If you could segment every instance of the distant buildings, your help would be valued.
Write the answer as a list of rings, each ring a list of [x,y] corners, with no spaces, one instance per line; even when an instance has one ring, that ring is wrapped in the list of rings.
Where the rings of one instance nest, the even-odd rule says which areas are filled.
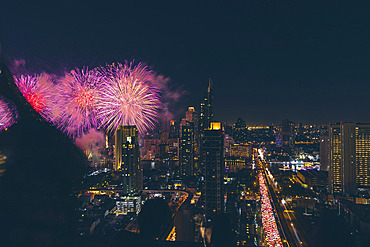
[[[159,151],[160,139],[151,138],[153,139],[146,138],[148,139],[144,139],[143,154],[143,159],[148,160],[153,160],[157,157],[159,157]]]
[[[234,127],[236,130],[245,129],[246,127],[246,123],[243,119],[239,117],[234,125]]]
[[[242,143],[247,141],[248,137],[248,131],[246,128],[246,123],[242,118],[238,118],[236,122],[233,126],[232,133],[233,131],[233,137],[238,143]]]
[[[245,159],[238,158],[232,157],[226,157],[225,160],[225,167],[226,172],[238,172],[239,170],[247,168],[247,163]]]
[[[178,159],[179,155],[179,139],[178,126],[177,126],[175,121],[171,120],[170,122],[169,131],[162,131],[161,136],[159,147],[160,151],[158,156],[157,154],[157,158],[164,159],[169,159],[173,160],[174,159]]]
[[[341,123],[339,124],[330,125],[329,132],[329,191],[333,194],[356,195],[358,188],[370,188],[370,124]]]
[[[234,141],[232,137],[231,137],[227,134],[225,134],[224,147],[224,152],[225,156],[230,156],[231,145],[235,144],[234,143]]]
[[[138,131],[136,126],[120,126],[117,130],[115,134],[115,157],[116,157],[114,170],[118,170],[122,171],[123,184],[123,194],[131,194],[141,192],[143,184],[143,170],[140,163],[139,140]]]
[[[225,167],[226,172],[236,172],[242,169],[243,169],[247,168],[247,164],[252,155],[252,146],[250,145],[235,144],[231,144],[229,148],[229,152],[226,152],[228,150],[225,148]],[[225,139],[225,143],[226,143],[228,139],[226,137]]]
[[[281,124],[276,127],[276,145],[277,147],[294,148],[295,144],[295,127],[294,123],[286,119]]]
[[[224,206],[224,190],[223,186],[224,176],[224,169],[225,171],[224,162],[223,147],[224,135],[223,131],[221,127],[221,123],[217,122],[213,122],[210,124],[210,128],[204,130],[204,134],[201,141],[201,165],[204,170],[203,174],[205,179],[204,197],[206,218],[211,219],[218,213],[223,212]]]
[[[252,147],[251,145],[233,144],[230,148],[230,156],[232,156],[238,158],[242,158],[247,159],[251,157],[252,155]]]

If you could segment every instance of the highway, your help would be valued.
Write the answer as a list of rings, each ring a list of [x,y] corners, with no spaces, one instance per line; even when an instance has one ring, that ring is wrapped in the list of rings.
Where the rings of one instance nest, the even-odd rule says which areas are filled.
[[[276,214],[279,219],[280,226],[286,238],[288,246],[293,247],[300,247],[302,246],[301,241],[294,227],[294,225],[292,221],[287,221],[287,219],[284,214],[284,208],[282,208],[282,204],[278,198],[272,184],[271,185],[271,181],[268,177],[265,169],[264,174],[265,172],[265,177],[268,182],[268,186],[271,198],[273,202],[274,207],[275,211]]]
[[[266,240],[269,246],[273,246],[282,247],[283,245],[282,243],[280,231],[278,229],[278,225],[277,227],[278,220],[274,219],[276,218],[274,213],[271,204],[270,196],[266,185],[266,180],[264,176],[263,177],[263,173],[260,169],[258,176],[260,189],[261,199],[261,209],[262,223],[266,238]]]
[[[277,216],[280,229],[279,229],[284,237],[286,241],[283,240],[283,243],[287,246],[294,247],[301,247],[308,246],[306,239],[303,233],[302,227],[298,223],[293,210],[287,208],[287,204],[282,202],[282,201],[277,194],[278,189],[276,187],[273,180],[272,176],[268,170],[266,161],[260,159],[259,157],[258,161],[260,165],[264,172],[264,176],[266,181],[267,181],[268,189],[271,199],[273,205]]]

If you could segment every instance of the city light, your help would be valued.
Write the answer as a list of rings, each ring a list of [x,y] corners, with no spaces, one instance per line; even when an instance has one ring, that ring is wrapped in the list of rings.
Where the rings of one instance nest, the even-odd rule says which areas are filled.
[[[370,221],[370,117],[367,100],[370,95],[368,60],[370,39],[368,2],[293,1],[283,4],[279,1],[230,1],[198,1],[194,4],[177,1],[149,1],[139,5],[136,1],[73,3],[62,1],[47,1],[39,6],[30,1],[2,1],[0,5],[7,25],[1,30],[0,55],[0,217],[5,229],[0,232],[1,246],[97,246],[236,246],[302,247],[311,246],[367,246]]]
[[[259,172],[258,176],[260,188],[261,200],[262,225],[266,234],[266,239],[268,243],[269,246],[283,246],[277,226],[272,208],[269,197],[268,192],[262,172]]]

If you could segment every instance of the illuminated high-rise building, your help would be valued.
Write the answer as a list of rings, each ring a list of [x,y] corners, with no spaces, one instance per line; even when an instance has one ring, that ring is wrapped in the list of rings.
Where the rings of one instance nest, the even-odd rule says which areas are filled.
[[[142,190],[143,172],[140,161],[139,142],[139,138],[138,131],[136,126],[120,126],[117,130],[115,134],[115,170],[118,170],[122,172],[123,184],[123,194],[129,194],[138,193]]]
[[[329,129],[329,189],[332,194],[336,194],[353,195],[357,193],[357,189],[361,187],[370,187],[370,124],[341,123],[339,124],[331,125]]]
[[[358,188],[370,188],[370,124],[357,124],[355,130],[356,142],[355,147],[356,145],[356,183]]]
[[[214,115],[213,110],[214,106],[213,105],[213,84],[210,78],[209,80],[209,84],[207,89],[205,93],[204,99],[202,101],[200,107],[199,126],[199,131],[202,132],[210,127],[210,124],[213,120]]]
[[[195,141],[194,134],[194,124],[193,122],[185,121],[186,122],[181,125],[180,146],[179,151],[180,155],[179,159],[180,167],[180,172],[182,177],[186,176],[190,176],[194,175],[194,150],[195,144],[194,139]]]
[[[198,114],[195,109],[195,108],[190,106],[185,114],[185,118],[188,122],[192,122],[194,126],[194,133],[193,137],[194,149],[194,154],[198,156],[199,154],[200,135],[199,134],[199,123]]]
[[[342,150],[340,125],[333,125],[329,127],[329,141],[330,139],[329,148],[330,155],[329,158],[329,189],[330,193],[334,194],[338,194],[343,192],[343,188],[342,165]]]
[[[209,128],[205,130],[201,140],[201,165],[204,170],[203,174],[204,174],[205,183],[204,192],[204,198],[206,217],[207,219],[211,219],[218,213],[223,212],[224,208],[224,173],[225,169],[224,162],[223,149],[224,135],[223,131],[221,127],[221,123],[217,122],[212,122]]]

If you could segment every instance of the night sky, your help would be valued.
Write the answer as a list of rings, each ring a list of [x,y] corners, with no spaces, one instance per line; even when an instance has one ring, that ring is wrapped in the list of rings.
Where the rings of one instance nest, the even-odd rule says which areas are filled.
[[[232,123],[240,116],[250,124],[261,124],[278,123],[287,118],[295,122],[312,123],[325,123],[343,121],[370,122],[370,2],[342,1],[195,1],[41,1],[7,1],[0,3],[1,27],[1,52],[4,59],[8,61],[25,59],[28,71],[54,73],[84,66],[93,67],[127,59],[145,62],[159,73],[171,78],[171,87],[184,93],[179,102],[172,107],[175,115],[180,116],[190,104],[198,107],[210,77],[214,80],[215,100],[215,119]]]

